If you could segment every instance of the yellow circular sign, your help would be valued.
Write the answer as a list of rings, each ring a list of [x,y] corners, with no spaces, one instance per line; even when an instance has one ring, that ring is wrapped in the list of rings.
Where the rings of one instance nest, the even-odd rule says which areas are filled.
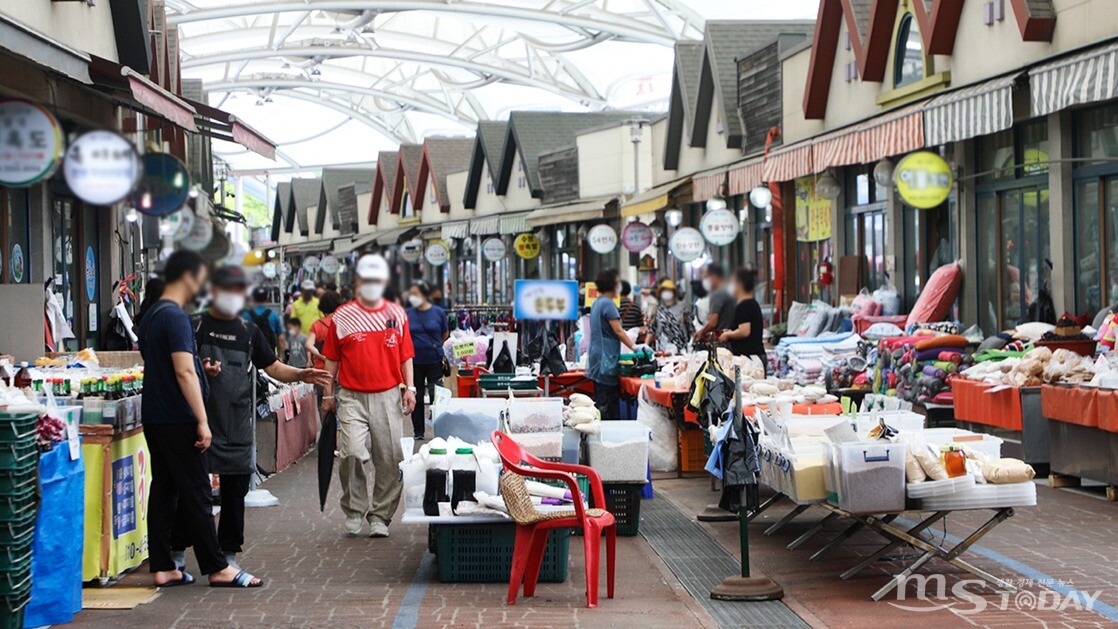
[[[541,246],[539,239],[532,233],[522,233],[515,239],[514,246],[518,255],[525,259],[534,259],[540,254]]]
[[[938,154],[926,151],[921,151],[906,155],[895,168],[894,178],[898,193],[904,202],[918,209],[930,209],[939,206],[949,197],[953,184],[953,175],[950,165]]]

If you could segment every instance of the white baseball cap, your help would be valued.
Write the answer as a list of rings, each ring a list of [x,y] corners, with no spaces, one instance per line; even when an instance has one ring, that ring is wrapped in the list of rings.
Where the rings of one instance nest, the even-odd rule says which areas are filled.
[[[355,270],[356,275],[362,280],[373,280],[388,281],[390,274],[388,263],[383,256],[374,254],[363,255],[358,261]]]
[[[316,287],[314,281],[309,279],[305,279],[301,284],[301,289],[305,291],[313,291]]]

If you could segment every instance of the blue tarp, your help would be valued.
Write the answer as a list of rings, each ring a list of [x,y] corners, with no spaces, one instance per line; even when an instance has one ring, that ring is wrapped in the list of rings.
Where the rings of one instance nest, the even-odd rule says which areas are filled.
[[[70,460],[68,445],[64,442],[55,445],[52,450],[41,455],[39,465],[42,499],[33,539],[31,568],[32,582],[31,598],[25,612],[25,627],[36,627],[69,623],[82,606],[82,575],[84,507],[84,460],[80,457],[75,461]]]

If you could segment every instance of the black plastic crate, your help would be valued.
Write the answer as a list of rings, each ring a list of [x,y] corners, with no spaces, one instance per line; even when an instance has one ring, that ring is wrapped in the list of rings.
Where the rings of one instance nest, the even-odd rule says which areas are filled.
[[[639,532],[639,526],[641,495],[644,483],[603,483],[607,510],[614,516],[617,527],[617,534],[621,536],[636,536]]]

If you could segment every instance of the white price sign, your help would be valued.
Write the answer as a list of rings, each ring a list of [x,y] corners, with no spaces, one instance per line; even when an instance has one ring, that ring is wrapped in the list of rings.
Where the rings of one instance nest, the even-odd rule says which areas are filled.
[[[63,170],[64,177],[72,192],[82,200],[94,205],[107,206],[123,200],[132,192],[142,174],[140,158],[133,146],[126,138],[114,132],[99,130],[84,133],[67,150]]]
[[[507,246],[505,242],[502,238],[495,237],[491,237],[482,242],[482,252],[485,259],[491,262],[496,262],[504,259],[507,254]]]
[[[730,244],[736,239],[739,229],[738,219],[732,211],[725,209],[719,209],[706,212],[700,221],[700,230],[707,241],[716,246],[724,246]]]
[[[618,243],[618,237],[616,231],[610,226],[603,223],[592,228],[587,235],[587,240],[592,250],[600,254],[607,254],[613,251],[616,247]]]
[[[42,105],[23,99],[0,99],[0,186],[18,187],[31,185],[51,175],[57,166],[63,154],[63,138],[60,126],[55,117]]]
[[[331,255],[324,256],[320,263],[320,267],[323,272],[329,275],[332,275],[338,272],[340,264],[337,258]]]
[[[696,229],[689,227],[678,229],[672,237],[669,243],[669,247],[673,255],[682,262],[690,262],[702,256],[706,245],[702,234]]]
[[[309,273],[313,273],[319,269],[321,264],[320,258],[312,255],[304,259],[303,265],[303,269]]]
[[[441,266],[447,263],[449,256],[449,251],[447,245],[441,241],[437,241],[429,244],[425,252],[425,257],[428,263],[434,266]]]

